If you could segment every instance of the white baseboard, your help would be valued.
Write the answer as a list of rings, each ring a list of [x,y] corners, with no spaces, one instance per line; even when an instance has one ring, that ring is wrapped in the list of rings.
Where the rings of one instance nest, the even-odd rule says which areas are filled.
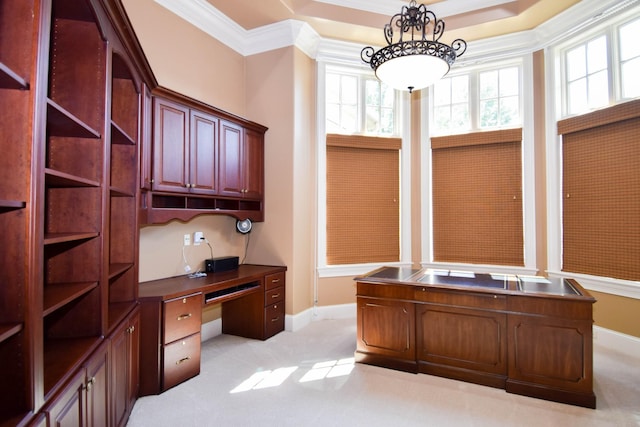
[[[285,331],[295,332],[303,328],[308,325],[313,321],[331,319],[356,318],[356,303],[348,304],[326,306],[319,306],[310,308],[294,315],[285,315]],[[222,319],[215,319],[215,320],[202,324],[201,333],[201,341],[205,341],[222,334]]]
[[[202,324],[201,329],[201,341],[203,342],[207,340],[215,337],[222,334],[222,320],[223,319],[219,318],[212,321],[207,322]]]
[[[609,348],[626,355],[640,359],[640,338],[625,334],[615,331],[593,325],[593,337],[594,345],[598,345],[604,347]]]

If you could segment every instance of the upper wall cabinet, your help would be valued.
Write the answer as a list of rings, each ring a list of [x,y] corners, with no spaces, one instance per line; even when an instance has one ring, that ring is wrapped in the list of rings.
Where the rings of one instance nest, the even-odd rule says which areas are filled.
[[[143,173],[141,184],[143,191],[141,214],[141,223],[162,223],[175,219],[187,221],[199,214],[227,214],[240,219],[263,220],[264,156],[264,135],[267,129],[263,126],[242,119],[166,89],[160,88],[153,91],[153,135],[144,142],[141,169]]]
[[[154,163],[152,188],[157,191],[162,191],[211,195],[217,194],[217,169],[215,164],[216,152],[218,144],[218,118],[197,110],[191,110],[187,107],[171,101],[155,97],[154,102]]]

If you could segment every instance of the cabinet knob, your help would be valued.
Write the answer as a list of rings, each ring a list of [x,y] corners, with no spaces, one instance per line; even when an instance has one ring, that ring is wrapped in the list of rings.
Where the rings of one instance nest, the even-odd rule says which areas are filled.
[[[154,178],[153,180],[152,178],[149,182],[152,184],[155,182]]]

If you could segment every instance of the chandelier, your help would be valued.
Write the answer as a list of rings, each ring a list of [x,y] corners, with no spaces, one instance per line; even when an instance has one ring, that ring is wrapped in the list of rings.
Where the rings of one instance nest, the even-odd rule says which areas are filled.
[[[388,24],[384,28],[384,34],[388,45],[375,52],[373,47],[369,46],[361,50],[361,59],[370,65],[378,79],[395,89],[412,91],[421,89],[432,84],[446,75],[458,56],[462,55],[466,51],[467,43],[461,39],[457,39],[449,46],[439,41],[444,31],[445,23],[441,20],[423,4],[417,6],[416,1],[412,0],[408,6],[403,6],[401,12],[393,16]]]

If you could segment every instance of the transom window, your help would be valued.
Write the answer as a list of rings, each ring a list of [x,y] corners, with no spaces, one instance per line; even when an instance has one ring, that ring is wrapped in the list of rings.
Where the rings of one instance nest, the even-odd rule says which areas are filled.
[[[589,34],[578,42],[562,48],[560,57],[563,64],[562,81],[563,89],[562,94],[563,116],[571,116],[581,114],[617,103],[640,97],[640,81],[637,77],[640,73],[640,46],[637,41],[637,37],[640,32],[640,19],[636,18],[616,26],[611,26]]]
[[[519,64],[505,67],[480,70],[475,70],[467,74],[460,75],[444,78],[437,82],[432,89],[433,98],[432,106],[431,135],[437,135],[454,134],[479,130],[517,127],[521,125],[521,76],[521,68]]]

